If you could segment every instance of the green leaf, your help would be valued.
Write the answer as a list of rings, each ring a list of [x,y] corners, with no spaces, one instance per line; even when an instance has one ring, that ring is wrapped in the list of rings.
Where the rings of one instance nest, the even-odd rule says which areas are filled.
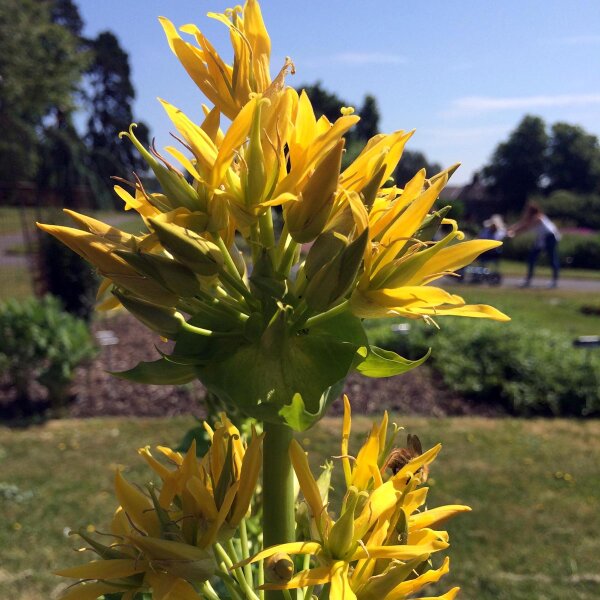
[[[327,389],[321,397],[319,405],[319,409],[315,414],[307,411],[303,400],[300,394],[294,394],[291,404],[287,405],[280,409],[279,413],[288,426],[295,430],[300,432],[309,428],[322,418],[329,406],[342,392],[345,380],[343,379]]]
[[[111,372],[111,374],[123,379],[139,383],[158,385],[179,385],[187,383],[191,381],[197,377],[196,367],[189,365],[176,364],[164,358],[151,362],[141,362],[135,367],[129,370],[120,372]]]
[[[359,364],[356,368],[362,375],[374,378],[390,377],[404,373],[424,363],[430,355],[431,349],[420,359],[413,361],[406,359],[394,352],[376,347],[377,346],[370,346],[369,351],[364,361]]]
[[[321,417],[335,396],[336,390],[355,365],[359,351],[366,348],[366,337],[359,319],[349,314],[341,315],[320,326],[296,333],[290,333],[285,322],[285,316],[283,312],[271,322],[259,340],[236,341],[236,346],[230,346],[228,354],[222,353],[210,362],[197,366],[199,377],[205,386],[227,403],[236,405],[247,415],[274,423],[286,422],[296,430],[304,430]]]

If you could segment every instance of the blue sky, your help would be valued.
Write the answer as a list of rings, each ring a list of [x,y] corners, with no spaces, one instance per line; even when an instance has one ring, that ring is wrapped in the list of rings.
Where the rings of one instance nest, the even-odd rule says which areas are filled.
[[[446,166],[461,160],[463,166],[455,176],[457,182],[468,181],[473,171],[485,164],[494,148],[526,113],[541,115],[549,124],[560,120],[578,124],[600,136],[600,3],[596,0],[502,0],[419,1],[415,0],[264,0],[261,4],[272,41],[272,71],[277,72],[286,55],[294,60],[298,73],[287,81],[294,86],[321,80],[323,85],[358,107],[367,92],[376,96],[381,111],[381,130],[417,129],[409,146]],[[203,97],[168,48],[156,17],[166,15],[177,25],[196,23],[222,53],[229,57],[228,35],[223,25],[205,17],[207,11],[221,12],[233,3],[220,0],[78,0],[88,36],[109,28],[116,33],[130,56],[137,95],[135,115],[150,124],[159,146],[169,144],[169,122],[155,98],[160,95],[199,120]]]

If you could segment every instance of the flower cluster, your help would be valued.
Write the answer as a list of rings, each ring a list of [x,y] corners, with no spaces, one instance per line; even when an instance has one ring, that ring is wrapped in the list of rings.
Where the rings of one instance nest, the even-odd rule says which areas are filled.
[[[139,453],[148,463],[161,482],[158,490],[150,484],[146,493],[131,484],[117,471],[115,478],[115,493],[120,504],[113,518],[109,537],[113,541],[105,543],[83,531],[77,532],[101,558],[83,565],[58,571],[59,575],[83,580],[66,592],[61,600],[94,599],[103,594],[124,592],[124,600],[133,599],[136,593],[152,590],[154,600],[199,599],[196,588],[209,585],[208,580],[218,571],[219,553],[226,554],[221,546],[230,540],[244,519],[248,516],[260,472],[263,434],[257,435],[255,431],[246,447],[238,430],[224,414],[213,430],[208,424],[204,424],[211,441],[209,451],[201,458],[197,458],[195,441],[184,455],[165,447],[158,447],[159,452],[170,462],[168,466],[154,458],[148,448],[140,448]]]
[[[67,590],[61,600],[94,599],[103,594],[122,592],[124,600],[133,599],[138,592],[151,592],[154,600],[216,598],[211,582],[218,578],[225,582],[232,597],[254,600],[259,589],[311,589],[328,584],[331,600],[375,600],[379,598],[398,600],[411,597],[425,586],[438,581],[449,569],[448,558],[437,568],[431,567],[430,556],[448,548],[448,534],[436,528],[447,519],[470,508],[458,504],[425,510],[427,469],[440,451],[440,444],[422,454],[417,437],[409,436],[408,448],[394,448],[398,428],[389,436],[387,412],[380,423],[375,423],[355,458],[349,454],[351,422],[350,404],[345,396],[345,411],[340,455],[345,477],[345,492],[337,521],[330,515],[328,501],[331,467],[316,482],[309,468],[306,454],[295,440],[290,447],[290,455],[303,497],[296,510],[298,541],[277,545],[249,556],[250,547],[246,532],[246,521],[259,474],[262,437],[254,432],[246,448],[237,429],[223,414],[214,431],[205,423],[212,442],[207,455],[197,458],[195,442],[184,455],[164,447],[157,448],[171,466],[154,458],[147,447],[138,450],[160,480],[158,488],[150,485],[145,493],[116,472],[115,491],[120,505],[113,518],[108,544],[82,530],[79,534],[100,558],[86,564],[58,571],[58,575],[82,580]],[[303,569],[295,574],[295,554],[304,555]],[[451,600],[459,590],[454,588],[439,599]],[[242,534],[237,548],[232,539],[238,530]]]
[[[280,545],[265,549],[246,562],[252,562],[277,556],[280,564],[289,555],[299,554],[314,558],[314,566],[310,567],[310,560],[305,562],[306,568],[298,573],[264,585],[264,589],[312,588],[317,585],[330,584],[329,597],[334,600],[374,600],[378,599],[399,600],[410,597],[430,583],[436,582],[449,571],[449,558],[437,570],[431,567],[430,556],[448,547],[448,534],[436,527],[456,514],[470,510],[467,506],[451,505],[424,510],[428,489],[422,485],[426,480],[428,466],[442,449],[440,444],[424,453],[415,452],[414,446],[420,444],[415,436],[409,436],[409,448],[393,449],[397,428],[388,440],[388,418],[386,412],[380,424],[374,424],[366,441],[355,458],[348,455],[348,442],[350,435],[350,405],[346,396],[341,455],[344,470],[346,489],[338,519],[334,521],[328,511],[327,496],[330,471],[326,470],[325,485],[315,480],[310,470],[305,452],[296,441],[290,447],[291,458],[308,511],[310,539]],[[450,600],[459,592],[454,588],[439,599]]]
[[[416,364],[369,347],[360,319],[397,316],[430,320],[443,314],[506,320],[506,315],[486,305],[467,305],[461,297],[429,284],[458,270],[500,242],[489,240],[464,241],[456,221],[447,217],[448,207],[437,210],[433,206],[456,166],[430,177],[421,169],[402,189],[390,179],[412,132],[399,131],[374,136],[350,165],[344,166],[344,136],[359,119],[348,108],[332,123],[324,116],[317,117],[308,95],[284,84],[294,66],[288,58],[274,79],[270,74],[270,42],[257,0],[247,0],[244,6],[210,16],[228,27],[234,54],[232,65],[225,62],[198,28],[190,25],[180,28],[192,41],[185,40],[169,20],[160,19],[172,51],[213,106],[204,106],[204,119],[198,124],[169,102],[160,100],[175,129],[179,147],[145,148],[136,137],[133,125],[124,135],[135,145],[160,185],[160,192],[148,191],[137,176],[114,187],[127,209],[137,210],[146,229],[135,236],[84,215],[67,211],[80,228],[39,225],[92,263],[104,278],[100,291],[103,309],[122,306],[162,337],[176,341],[173,353],[150,365],[144,364],[120,376],[148,383],[182,383],[198,378],[222,400],[256,418],[303,430],[320,417],[335,394],[331,390],[355,367],[368,376],[397,375]],[[227,380],[225,373],[243,373],[244,385]],[[223,131],[223,116],[231,122]]]

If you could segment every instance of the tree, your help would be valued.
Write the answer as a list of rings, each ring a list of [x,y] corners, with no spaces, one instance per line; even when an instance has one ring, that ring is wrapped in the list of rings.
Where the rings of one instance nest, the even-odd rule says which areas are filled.
[[[367,141],[368,140],[379,132],[379,122],[380,116],[376,100],[374,96],[369,94],[364,97],[363,103],[358,113],[361,119],[357,124],[354,133],[358,139]]]
[[[75,36],[80,37],[84,26],[84,22],[80,14],[77,6],[70,0],[53,0],[51,7],[51,18],[52,22],[66,28],[68,30]]]
[[[549,143],[547,169],[548,189],[552,191],[557,190],[568,190],[581,193],[587,193],[600,190],[600,148],[597,137],[588,133],[581,127],[560,122],[553,125]]]
[[[52,3],[38,0],[1,0],[0,5],[0,128],[2,135],[0,142],[0,180],[10,183],[35,175],[37,163],[37,149],[38,133],[45,120],[56,115],[56,111],[68,112],[73,106],[73,93],[77,88],[86,60],[85,54],[78,52],[79,40],[70,30],[52,21]]]
[[[90,114],[87,124],[86,140],[90,147],[92,162],[97,173],[101,178],[106,179],[113,175],[128,176],[132,170],[145,170],[145,165],[131,144],[121,142],[118,136],[121,131],[126,130],[134,120],[132,106],[135,94],[132,83],[128,56],[113,33],[108,31],[100,33],[95,39],[88,41],[93,58],[88,71],[88,83],[91,91],[88,95]],[[143,123],[139,123],[136,135],[144,144],[148,146],[148,127]]]
[[[491,161],[483,170],[484,182],[488,188],[500,201],[505,210],[520,211],[530,195],[540,191],[546,164],[546,151],[548,143],[548,137],[544,122],[540,117],[526,115],[505,142],[500,143],[496,148],[492,156]]]

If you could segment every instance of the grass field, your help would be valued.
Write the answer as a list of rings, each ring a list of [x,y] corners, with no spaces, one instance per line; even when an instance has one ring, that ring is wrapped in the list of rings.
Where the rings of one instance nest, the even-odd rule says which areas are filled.
[[[564,289],[518,289],[479,287],[458,288],[454,286],[451,291],[464,297],[468,302],[491,304],[511,316],[512,322],[536,329],[543,328],[568,335],[600,334],[600,314],[585,314],[581,311],[585,306],[600,309],[600,298],[593,293]],[[439,322],[443,325],[443,319]]]
[[[600,270],[594,269],[584,269],[562,268],[560,272],[561,278],[572,279],[587,279],[600,280]],[[503,275],[524,277],[527,270],[527,266],[525,262],[512,261],[503,259],[500,264],[500,269]],[[551,268],[548,266],[541,265],[536,267],[535,272],[535,276],[550,278],[552,274]]]
[[[600,500],[600,478],[597,467],[600,456],[600,422],[594,421],[534,420],[458,418],[452,419],[405,418],[400,421],[409,432],[418,433],[427,448],[440,440],[445,448],[432,469],[429,505],[466,502],[474,510],[450,523],[452,572],[442,589],[460,584],[464,600],[597,599],[600,595],[600,512],[596,509]],[[193,421],[187,418],[156,420],[107,419],[53,422],[25,429],[0,429],[0,514],[0,597],[15,600],[52,599],[61,585],[50,570],[82,561],[71,549],[77,544],[65,537],[65,527],[106,526],[114,506],[111,477],[119,465],[130,465],[127,477],[142,484],[147,470],[135,451],[140,445],[164,443],[175,444]],[[317,427],[300,438],[308,449],[315,452],[311,459],[315,470],[325,456],[339,454],[340,419],[325,419]],[[355,446],[370,426],[368,419],[358,416],[352,421]]]

